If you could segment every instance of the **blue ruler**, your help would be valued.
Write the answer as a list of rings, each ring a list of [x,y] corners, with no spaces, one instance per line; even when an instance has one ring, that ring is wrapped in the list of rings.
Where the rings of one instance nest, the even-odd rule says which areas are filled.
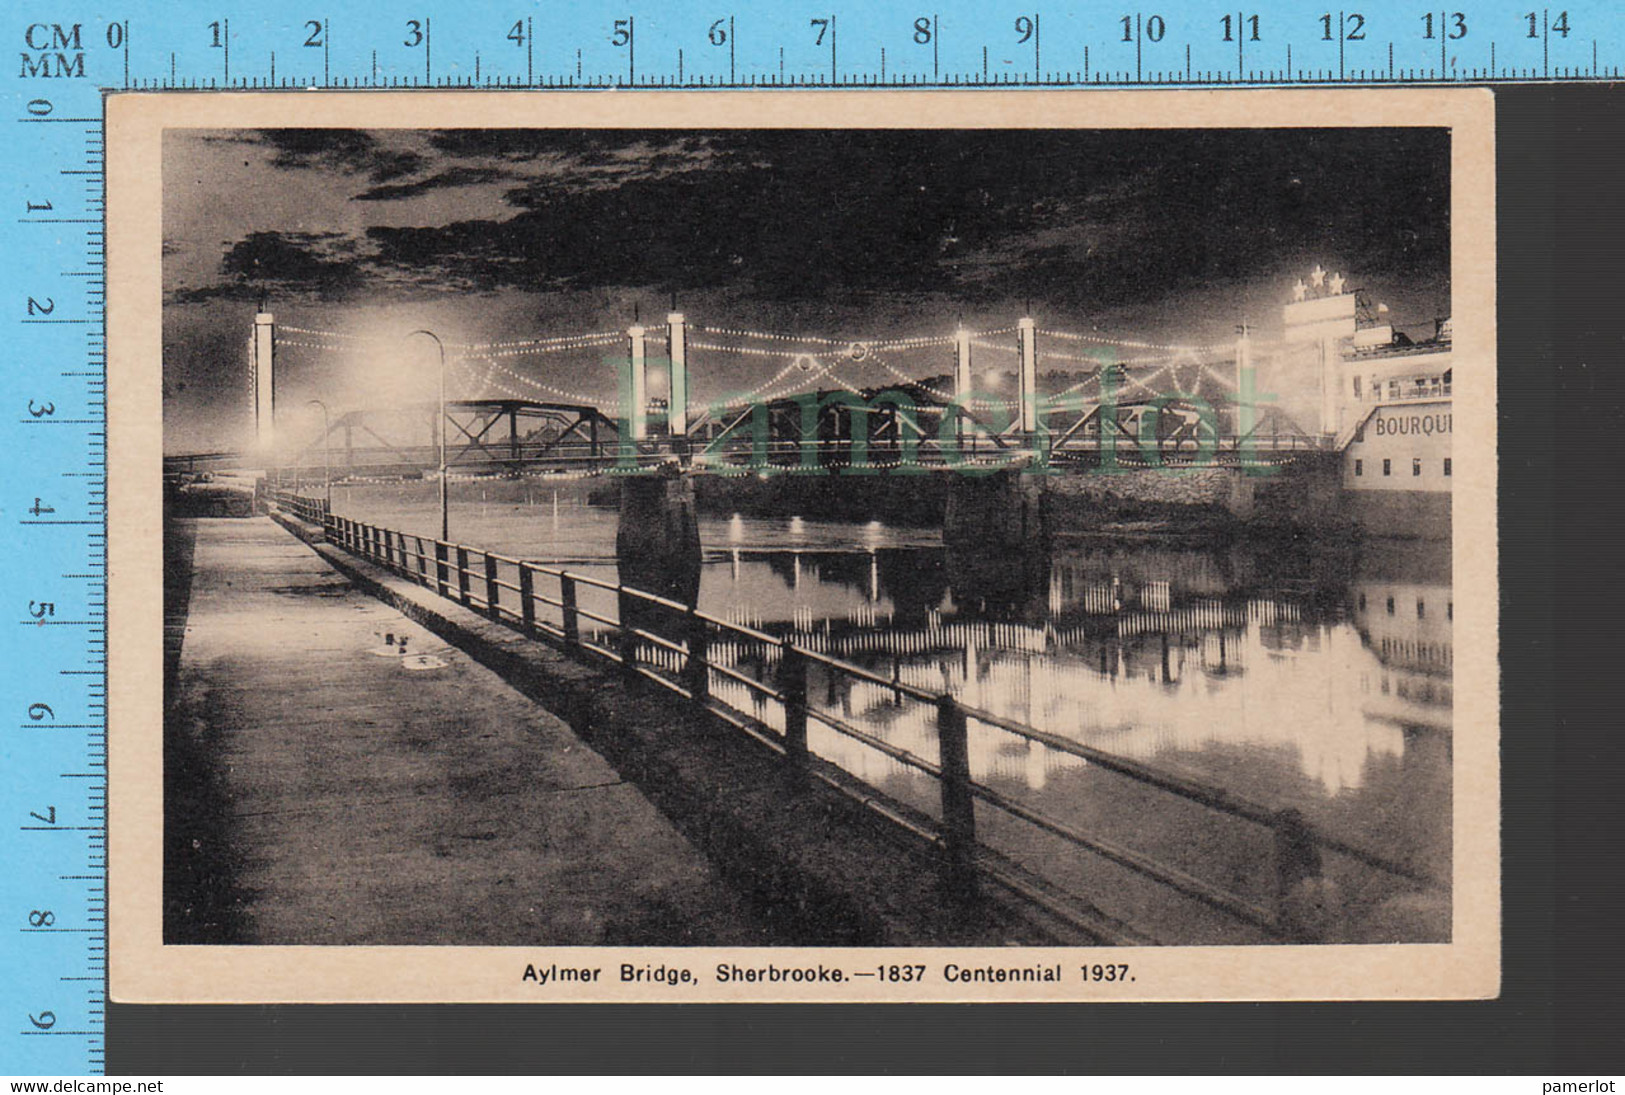
[[[7,566],[0,580],[14,624],[6,641],[0,862],[7,868],[0,922],[9,929],[0,988],[0,1072],[75,1074],[102,1069],[106,969],[106,778],[102,91],[173,88],[983,87],[1243,86],[1602,80],[1617,78],[1625,61],[1625,26],[1614,4],[1588,0],[1560,8],[1473,0],[1438,9],[1390,0],[1345,0],[1326,8],[1278,0],[1265,3],[1126,0],[1118,6],[916,0],[835,7],[829,0],[735,6],[730,0],[674,0],[637,7],[629,0],[543,6],[531,0],[349,2],[275,0],[251,5],[188,0],[91,10],[41,8],[12,18],[11,80],[0,122],[10,129],[0,148],[4,202],[0,313],[6,335],[0,419],[11,461],[0,503]]]

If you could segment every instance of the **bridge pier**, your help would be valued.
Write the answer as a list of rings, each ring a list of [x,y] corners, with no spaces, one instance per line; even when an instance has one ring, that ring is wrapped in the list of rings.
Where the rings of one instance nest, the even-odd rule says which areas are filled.
[[[616,547],[619,581],[624,585],[694,607],[697,603],[701,570],[701,551],[693,479],[672,467],[657,474],[626,476],[620,483],[620,508]],[[669,636],[688,635],[690,652],[704,656],[705,630],[692,622],[674,618],[676,611],[623,595],[618,608],[623,625]]]
[[[1049,493],[1047,476],[1022,474],[1020,468],[1008,468],[984,476],[950,475],[943,524],[943,536],[950,588],[957,603],[971,603],[1014,616],[1026,616],[1033,610],[1041,617],[1045,609],[1050,563]]]

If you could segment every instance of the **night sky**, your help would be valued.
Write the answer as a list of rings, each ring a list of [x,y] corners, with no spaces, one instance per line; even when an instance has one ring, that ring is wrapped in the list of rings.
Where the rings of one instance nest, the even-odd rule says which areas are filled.
[[[864,339],[947,334],[961,321],[974,328],[1005,328],[1029,308],[1042,327],[1156,342],[1226,342],[1243,320],[1270,339],[1292,283],[1318,262],[1390,305],[1396,326],[1422,337],[1449,311],[1449,135],[1443,130],[1012,131],[285,131],[168,131],[164,148],[164,235],[166,451],[202,451],[246,445],[250,418],[245,344],[261,298],[281,324],[344,333],[344,350],[288,347],[278,351],[279,418],[292,433],[310,433],[304,400],[319,395],[338,413],[356,406],[433,397],[433,346],[405,333],[428,326],[454,344],[624,329],[638,310],[644,323],[661,323],[674,298],[693,324]],[[614,392],[602,346],[578,353],[503,359],[506,368],[561,389],[596,395]],[[783,362],[695,351],[692,355],[697,400],[757,386]],[[851,383],[882,384],[888,377],[873,360],[841,367]],[[894,356],[906,372],[948,372],[950,357]],[[464,380],[454,395],[501,395]]]

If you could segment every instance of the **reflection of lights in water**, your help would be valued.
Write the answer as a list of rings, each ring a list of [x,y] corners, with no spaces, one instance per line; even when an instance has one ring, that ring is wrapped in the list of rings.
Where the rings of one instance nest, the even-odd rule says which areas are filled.
[[[789,523],[789,534],[794,537],[801,539],[805,538],[806,529],[804,520],[799,516],[791,516]]]
[[[741,543],[744,538],[744,521],[740,514],[734,513],[727,524],[729,542],[735,544]]]
[[[817,645],[838,656],[893,654],[883,671],[912,686],[934,692],[946,690],[979,707],[1129,758],[1165,762],[1179,754],[1197,755],[1216,746],[1291,752],[1298,770],[1332,796],[1361,788],[1372,759],[1402,757],[1407,746],[1398,724],[1364,718],[1361,673],[1368,680],[1377,663],[1350,628],[1310,625],[1316,643],[1304,643],[1306,653],[1269,658],[1259,625],[1170,638],[1170,679],[1162,681],[1162,634],[1144,634],[1121,641],[1093,640],[1104,657],[1110,687],[1099,688],[1101,663],[1084,650],[1054,647],[1059,632],[1042,629],[1013,624],[950,623],[922,632],[861,632],[831,643],[816,633]],[[858,680],[844,697],[865,727],[924,759],[937,760],[935,711],[911,700],[900,705],[887,688]],[[1058,773],[1084,765],[1080,758],[1051,750],[1011,749],[1014,736],[972,722],[971,765],[975,778],[1004,777],[1038,791]],[[831,734],[821,754],[865,779],[904,775],[893,762],[848,739]],[[1250,615],[1245,605],[1222,612],[1227,622]],[[1305,681],[1314,681],[1317,688],[1306,694]],[[1304,664],[1307,657],[1329,671]]]

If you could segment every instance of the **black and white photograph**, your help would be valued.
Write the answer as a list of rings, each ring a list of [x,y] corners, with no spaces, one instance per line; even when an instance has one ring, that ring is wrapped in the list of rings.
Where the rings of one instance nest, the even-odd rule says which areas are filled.
[[[142,407],[161,407],[161,456],[145,441],[128,474],[147,482],[147,637],[158,707],[139,770],[162,778],[144,791],[142,945],[183,965],[187,999],[283,999],[296,974],[198,987],[216,953],[255,969],[280,958],[344,984],[311,999],[1131,999],[1493,995],[1495,990],[1494,343],[1483,185],[1460,166],[1489,148],[1472,96],[1327,92],[1143,106],[1151,122],[1095,106],[996,124],[973,96],[845,96],[742,123],[723,95],[670,111],[568,101],[476,119],[370,95],[365,109],[163,111],[142,130],[156,205],[139,217],[158,262],[127,295],[143,326]],[[393,989],[362,972],[389,954]],[[170,995],[156,971],[133,991]]]

